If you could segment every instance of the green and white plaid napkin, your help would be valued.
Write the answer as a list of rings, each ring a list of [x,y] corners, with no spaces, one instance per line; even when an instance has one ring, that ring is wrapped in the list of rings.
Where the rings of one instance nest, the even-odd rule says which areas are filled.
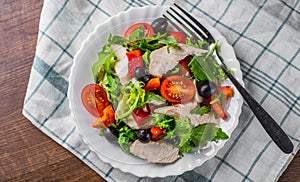
[[[184,0],[176,2],[196,16],[204,18],[224,35],[235,50],[237,57],[240,62],[246,88],[270,113],[288,134],[295,146],[293,153],[289,155],[282,153],[272,141],[262,128],[248,107],[244,103],[239,125],[233,133],[231,138],[216,156],[199,167],[182,175],[169,177],[162,179],[139,178],[133,175],[122,172],[101,161],[89,148],[80,137],[70,114],[67,95],[69,75],[74,56],[79,49],[81,44],[87,36],[97,25],[112,16],[133,6],[160,5],[171,5],[174,1],[162,0],[142,0],[136,1],[126,0],[45,0],[40,21],[38,42],[24,105],[23,114],[37,127],[88,165],[104,178],[109,181],[247,181],[273,181],[277,180],[299,149],[300,135],[300,53],[300,0],[253,0],[249,1],[243,0],[239,1],[231,0]]]

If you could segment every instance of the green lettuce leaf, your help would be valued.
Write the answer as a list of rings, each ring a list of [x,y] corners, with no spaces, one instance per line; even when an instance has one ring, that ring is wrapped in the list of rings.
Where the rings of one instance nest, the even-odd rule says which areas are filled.
[[[194,147],[202,147],[206,145],[208,141],[216,141],[222,139],[228,139],[228,135],[224,132],[223,132],[221,128],[217,127],[214,123],[205,123],[207,124],[200,125],[194,129],[194,130],[191,136],[191,141]]]

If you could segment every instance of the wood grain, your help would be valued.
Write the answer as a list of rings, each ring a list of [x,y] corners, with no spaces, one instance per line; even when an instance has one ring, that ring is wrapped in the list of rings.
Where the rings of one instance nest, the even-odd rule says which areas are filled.
[[[0,94],[0,176],[0,181],[105,181],[96,173],[72,154],[68,151],[52,140],[31,124],[21,113],[34,55],[35,51],[40,13],[44,2],[40,0],[0,0]],[[278,181],[300,181],[300,154],[299,152]]]

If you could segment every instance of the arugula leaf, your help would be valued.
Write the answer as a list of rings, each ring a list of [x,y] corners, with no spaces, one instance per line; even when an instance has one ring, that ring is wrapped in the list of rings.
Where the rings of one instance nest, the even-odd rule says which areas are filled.
[[[187,37],[186,39],[186,43],[187,45],[202,49],[207,49],[209,45],[209,43],[207,41],[195,40],[195,38],[191,37],[193,38]]]
[[[194,56],[190,63],[188,65],[192,72],[195,79],[199,81],[203,81],[207,80],[212,81],[216,81],[220,83],[222,80],[227,78],[226,74],[224,72],[217,63],[212,56],[211,56],[214,50],[219,51],[221,47],[216,44],[219,42],[216,42],[206,55],[198,56]],[[207,42],[198,42],[199,46],[207,46]],[[229,69],[228,68],[225,64],[225,66],[230,73],[234,73]],[[188,43],[191,44],[193,43]]]
[[[214,76],[210,70],[210,67],[207,62],[205,58],[205,56],[194,56],[189,64],[189,67],[194,76],[196,80],[201,81],[209,80],[213,80]]]
[[[177,42],[175,38],[172,36],[168,36],[167,39],[160,39],[158,42],[158,43],[163,44],[169,47],[176,47],[177,46]]]
[[[211,111],[211,107],[205,106],[206,105],[201,106],[199,105],[197,106],[189,112],[191,113],[189,114],[196,114],[201,115],[201,116],[210,112]]]
[[[126,46],[127,42],[128,42],[124,37],[110,34],[108,38],[107,45],[110,46],[114,44],[118,44],[124,46]]]
[[[221,128],[219,128],[215,136],[211,141],[215,141],[223,139],[224,140],[228,139],[230,137],[224,132],[223,132]]]
[[[163,114],[157,113],[153,113],[151,114],[152,120],[151,126],[152,125],[153,125],[157,126],[161,128],[165,128],[168,131],[172,131],[175,127],[175,119],[173,117]]]
[[[164,46],[172,47],[176,47],[177,45],[176,39],[174,37],[170,36],[166,37],[166,34],[162,34],[158,33],[155,37],[152,37],[148,39],[144,38],[140,39],[134,39],[130,42],[128,44],[128,49],[129,51],[139,49],[143,51],[144,52],[148,51],[147,50],[151,52]]]
[[[189,149],[189,144],[190,142],[193,129],[193,125],[191,123],[189,118],[187,118],[187,119],[183,121],[181,120],[175,120],[175,128],[167,133],[164,139],[179,139],[179,141],[177,145],[176,145],[179,149],[180,153],[187,152],[189,152],[192,148]]]
[[[144,30],[143,26],[140,26],[140,27],[133,31],[131,35],[129,37],[129,41],[132,42],[132,41],[145,39],[146,36]]]
[[[194,130],[191,136],[191,142],[192,142],[194,146],[199,147],[205,146],[206,145],[208,141],[216,141],[220,139],[228,139],[228,135],[224,132],[223,132],[221,128],[215,127],[217,126],[213,123],[205,123],[207,124],[200,125],[194,129]]]
[[[151,55],[151,51],[147,49],[142,56],[142,58],[144,62],[146,68],[148,68],[150,63],[149,58],[150,53]]]
[[[176,125],[173,131],[173,135],[181,137],[180,138],[180,140],[178,146],[180,148],[184,146],[190,140],[191,132],[192,134],[193,127],[189,119],[188,119],[184,121],[178,120],[176,120]]]

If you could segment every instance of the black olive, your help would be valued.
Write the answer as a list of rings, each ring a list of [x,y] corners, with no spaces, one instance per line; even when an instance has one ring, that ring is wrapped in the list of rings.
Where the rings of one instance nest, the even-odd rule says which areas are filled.
[[[134,75],[137,80],[140,81],[144,82],[146,84],[150,79],[150,75],[147,69],[143,67],[137,67],[134,72]]]
[[[151,24],[151,25],[153,29],[155,34],[157,34],[159,31],[162,35],[163,34],[167,32],[168,23],[166,19],[164,18],[158,18],[154,20]]]
[[[119,132],[117,128],[111,126],[110,125],[107,129],[116,137],[118,138],[119,136]]]
[[[216,93],[217,89],[217,87],[215,83],[213,82],[207,81],[205,81],[201,83],[199,82],[197,82],[197,90],[199,95],[205,98],[209,98],[210,97],[215,93]]]
[[[117,144],[118,142],[118,137],[119,133],[117,129],[112,127],[108,127],[104,129],[104,136],[108,141],[108,142]]]
[[[137,136],[139,141],[143,143],[147,143],[151,140],[152,136],[150,130],[150,128],[146,128],[148,129],[140,129],[138,130],[138,134]]]

